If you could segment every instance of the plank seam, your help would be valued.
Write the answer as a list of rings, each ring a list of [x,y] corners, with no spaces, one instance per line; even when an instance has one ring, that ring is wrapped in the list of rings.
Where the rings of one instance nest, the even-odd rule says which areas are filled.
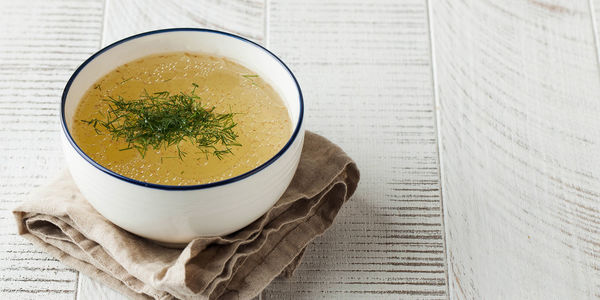
[[[435,50],[433,22],[432,18],[433,14],[431,0],[426,0],[426,4],[428,28],[429,34],[428,34],[430,50],[431,73],[433,94],[434,123],[436,135],[436,143],[437,153],[439,186],[440,208],[442,227],[444,232],[443,237],[443,249],[445,257],[445,268],[444,268],[446,284],[446,295],[449,300],[451,287],[449,279],[449,260],[448,249],[446,245],[446,240],[448,236],[448,232],[446,226],[446,220],[447,212],[445,211],[444,198],[444,190],[445,192],[443,177],[444,172],[443,171],[441,144],[440,118],[440,105],[438,92],[436,60],[434,55]]]
[[[598,34],[596,18],[595,14],[594,5],[592,0],[588,0],[588,4],[590,12],[591,21],[593,34],[594,36],[594,44],[595,54],[597,65],[600,73],[600,54],[598,44]]]
[[[270,45],[269,38],[269,34],[268,36],[269,30],[270,19],[269,16],[269,0],[264,0],[264,44],[265,48],[269,49],[269,43]]]
[[[103,3],[103,9],[102,16],[103,20],[101,25],[100,34],[100,38],[99,43],[100,41],[99,48],[97,49],[102,49],[102,48],[106,43],[105,39],[106,35],[105,36],[105,31],[107,27],[108,18],[106,17],[106,13],[108,10],[109,0],[104,0]]]
[[[75,282],[76,286],[74,294],[74,300],[78,300],[79,295],[80,283],[79,281],[80,277],[80,272],[77,272]]]

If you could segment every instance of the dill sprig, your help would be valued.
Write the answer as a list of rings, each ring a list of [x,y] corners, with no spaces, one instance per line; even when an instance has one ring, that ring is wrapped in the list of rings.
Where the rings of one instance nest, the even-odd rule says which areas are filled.
[[[94,127],[96,133],[101,134],[106,130],[115,140],[122,139],[129,145],[120,151],[135,149],[145,158],[147,150],[151,147],[156,150],[161,148],[176,147],[179,159],[183,160],[186,154],[179,146],[180,142],[187,141],[193,144],[203,153],[207,156],[211,154],[220,159],[226,154],[232,154],[232,146],[242,146],[235,141],[238,136],[233,130],[236,124],[233,119],[235,113],[230,112],[222,114],[214,112],[215,107],[206,108],[202,106],[200,97],[194,94],[198,84],[193,84],[194,88],[190,94],[183,93],[171,94],[166,91],[149,94],[146,90],[139,99],[126,100],[120,96],[107,98],[102,100],[108,103],[108,108],[103,119],[94,118],[83,122]]]

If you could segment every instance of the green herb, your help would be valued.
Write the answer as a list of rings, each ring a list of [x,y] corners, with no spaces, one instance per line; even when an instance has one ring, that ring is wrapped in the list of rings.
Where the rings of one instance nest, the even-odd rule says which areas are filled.
[[[245,75],[240,75],[243,77],[249,80],[250,80],[250,81],[253,86],[257,86],[254,80],[252,79],[255,78],[259,77],[259,75],[253,74],[247,74]]]
[[[122,81],[119,83],[122,84],[132,79],[134,77],[132,77],[125,79],[122,77]]]
[[[215,106],[208,108],[202,106],[200,97],[194,94],[198,84],[193,84],[194,88],[190,94],[182,93],[172,95],[166,91],[150,94],[146,92],[138,99],[125,100],[121,95],[115,98],[111,97],[101,100],[108,103],[108,108],[102,120],[97,118],[81,121],[91,126],[100,134],[104,131],[109,132],[114,140],[123,139],[128,145],[120,151],[136,149],[144,158],[149,146],[156,150],[160,148],[176,147],[179,159],[183,160],[187,153],[179,148],[180,142],[187,141],[193,144],[203,153],[207,156],[211,154],[220,159],[226,154],[232,154],[232,146],[242,146],[235,141],[238,136],[233,130],[237,124],[233,120],[235,113],[230,112],[225,114],[215,113]]]
[[[164,161],[164,159],[176,159],[179,157],[173,156],[167,156],[165,157],[161,157],[160,160],[161,158],[161,163],[165,162]]]

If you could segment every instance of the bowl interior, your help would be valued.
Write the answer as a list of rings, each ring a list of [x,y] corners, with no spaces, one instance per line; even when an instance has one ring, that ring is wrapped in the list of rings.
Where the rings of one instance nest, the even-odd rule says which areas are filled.
[[[272,54],[256,44],[235,36],[220,32],[207,30],[181,29],[177,30],[166,30],[141,34],[118,42],[107,47],[91,58],[87,62],[73,77],[67,92],[64,107],[65,122],[68,130],[72,130],[72,119],[78,104],[85,92],[100,78],[117,67],[131,61],[148,55],[169,52],[185,51],[190,52],[199,52],[228,58],[255,72],[268,83],[278,92],[288,109],[292,123],[297,131],[301,117],[301,96],[294,77],[284,64]]]

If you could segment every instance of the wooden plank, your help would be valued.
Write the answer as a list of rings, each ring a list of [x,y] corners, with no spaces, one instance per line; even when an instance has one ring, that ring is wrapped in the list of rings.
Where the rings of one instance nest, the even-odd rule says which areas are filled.
[[[261,43],[264,39],[265,28],[264,23],[264,9],[263,0],[243,0],[229,1],[207,0],[195,1],[191,0],[179,1],[145,0],[123,1],[107,0],[107,5],[103,41],[103,45],[107,45],[112,42],[128,36],[142,32],[159,29],[175,27],[202,27],[225,31],[240,35]]]
[[[465,0],[461,1],[431,1],[435,77],[440,131],[441,159],[451,297],[458,299],[582,299],[600,297],[600,200],[600,77],[588,1],[487,1]]]
[[[107,0],[104,22],[103,39],[103,46],[125,37],[142,32],[164,28],[179,27],[199,27],[215,29],[234,33],[253,40],[259,43],[263,43],[265,34],[264,24],[264,4],[262,0],[248,0],[226,1],[211,0],[195,1],[156,0],[148,1],[144,0],[124,1]],[[116,300],[126,298],[107,287],[94,281],[86,276],[80,276],[78,299],[90,299],[103,295],[108,299]]]
[[[0,1],[1,16],[0,23],[0,104],[0,206],[0,299],[28,299],[33,298],[56,299],[73,299],[76,289],[77,273],[35,248],[28,242],[17,236],[11,210],[22,201],[31,189],[45,182],[63,167],[63,160],[58,137],[58,105],[63,87],[73,70],[99,46],[102,21],[103,1],[85,1],[65,0],[43,1]]]
[[[446,295],[445,259],[438,166],[433,92],[426,1],[375,1],[304,1],[270,1],[268,5],[268,43],[273,51],[284,59],[295,72],[302,86],[307,106],[307,128],[322,134],[342,146],[357,162],[362,174],[358,191],[340,214],[332,229],[308,248],[303,262],[293,278],[276,280],[263,294],[264,299],[301,299],[330,298],[336,299],[411,298],[444,299]]]

